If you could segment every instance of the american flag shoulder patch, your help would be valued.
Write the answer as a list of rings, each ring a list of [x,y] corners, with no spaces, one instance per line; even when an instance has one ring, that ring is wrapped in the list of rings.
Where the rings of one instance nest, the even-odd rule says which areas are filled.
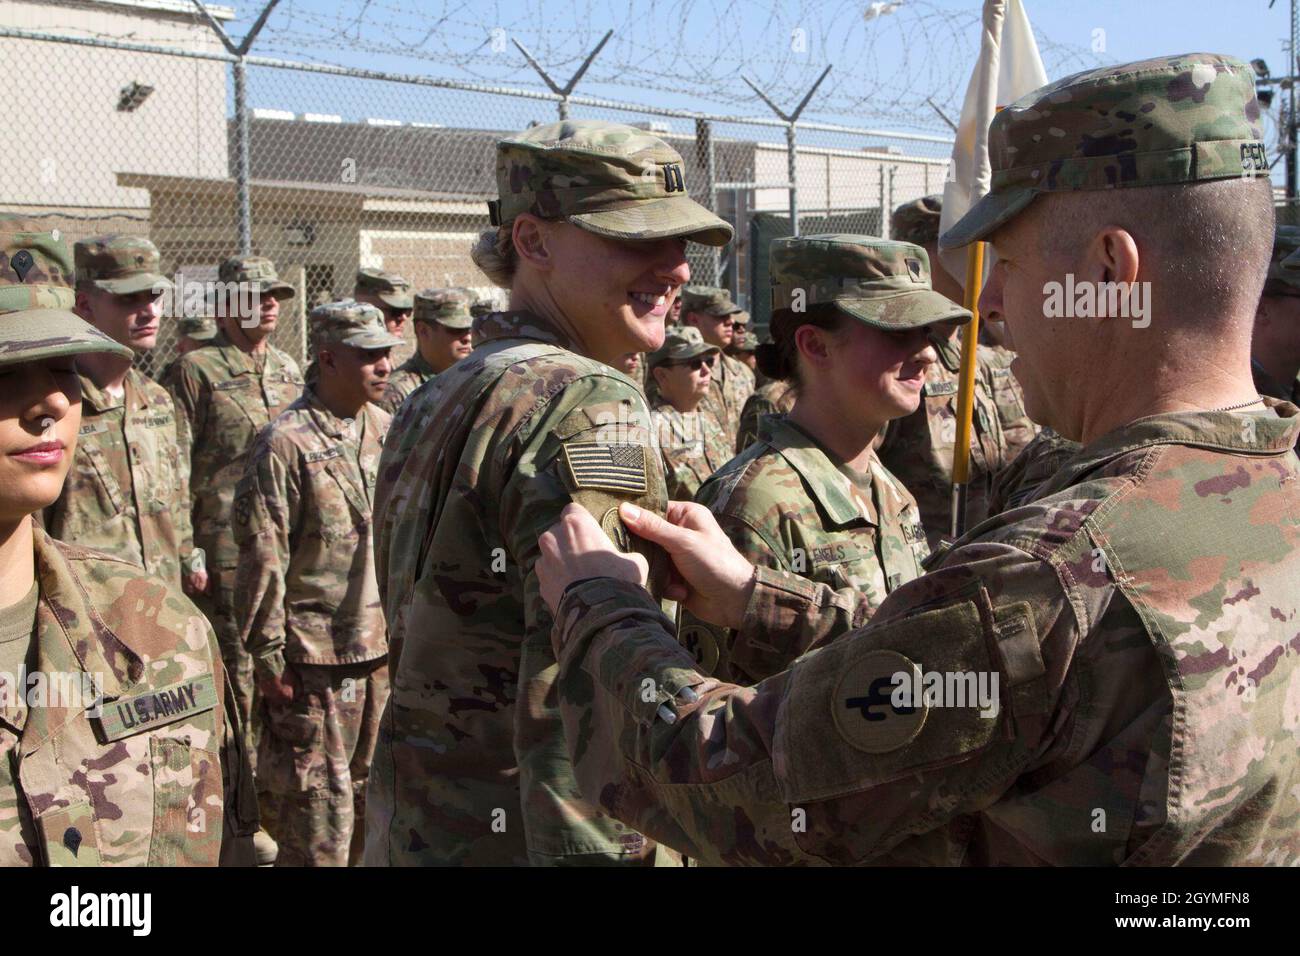
[[[647,493],[648,485],[645,445],[631,443],[572,442],[563,446],[565,461],[574,490],[586,489],[607,491],[635,495]]]

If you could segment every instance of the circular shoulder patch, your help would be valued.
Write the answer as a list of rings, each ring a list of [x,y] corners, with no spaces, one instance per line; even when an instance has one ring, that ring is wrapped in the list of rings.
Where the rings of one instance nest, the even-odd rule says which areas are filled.
[[[702,672],[707,675],[713,675],[720,656],[720,651],[716,635],[710,627],[700,624],[692,624],[681,628],[678,635],[679,643],[694,657]]]
[[[928,711],[924,701],[920,667],[900,653],[888,650],[873,650],[862,655],[841,675],[831,699],[833,721],[840,735],[854,748],[868,753],[879,754],[896,750],[915,739],[924,725]],[[894,675],[901,672],[911,676],[910,686],[896,685]],[[896,705],[894,697],[897,689],[900,697]]]
[[[631,542],[628,531],[623,523],[617,507],[610,509],[605,513],[600,522],[602,528],[618,549],[624,553],[632,551]]]

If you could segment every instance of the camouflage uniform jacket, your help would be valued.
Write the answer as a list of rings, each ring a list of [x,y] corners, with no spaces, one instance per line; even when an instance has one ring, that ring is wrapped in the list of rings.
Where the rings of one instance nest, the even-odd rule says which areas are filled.
[[[43,524],[52,536],[69,543],[108,551],[139,566],[179,587],[193,550],[189,496],[188,463],[178,443],[178,424],[172,400],[166,390],[133,368],[127,372],[122,399],[112,398],[88,377],[80,374],[82,393],[82,419],[73,463],[58,500],[44,511]]]
[[[995,515],[1033,500],[1038,488],[1055,474],[1065,462],[1082,448],[1078,443],[1064,438],[1049,427],[1041,430],[1028,445],[1024,447],[1014,460],[999,471],[995,477],[989,501],[989,515]]]
[[[788,412],[794,407],[795,391],[787,381],[775,379],[759,385],[746,401],[742,410],[735,448],[737,454],[744,451],[758,438],[760,419],[766,415],[783,414]]]
[[[707,401],[725,428],[730,439],[734,442],[739,430],[741,413],[748,398],[755,390],[755,374],[747,365],[721,351],[714,368],[710,392]]]
[[[935,346],[940,358],[928,368],[920,407],[914,413],[889,422],[878,450],[882,462],[916,499],[931,549],[937,548],[941,537],[950,535],[951,518],[952,473],[955,449],[957,397],[960,365],[960,343],[955,339]],[[971,436],[971,463],[966,528],[972,528],[988,515],[988,497],[993,475],[1004,463],[1005,446],[998,411],[991,392],[987,367],[980,361],[976,377]]]
[[[243,473],[247,455],[258,433],[301,393],[304,378],[296,362],[284,352],[270,345],[259,361],[232,344],[219,332],[211,344],[184,355],[175,366],[167,385],[182,416],[180,432],[190,467],[190,486],[195,544],[205,550],[209,563],[221,567],[234,567],[239,557],[231,523],[234,490]]]
[[[113,556],[59,542],[35,528],[35,562],[40,595],[34,635],[34,674],[97,678],[104,697],[98,713],[65,687],[57,695],[53,679],[43,706],[11,687],[0,701],[0,865],[155,865],[162,866],[217,865],[224,839],[257,830],[256,800],[226,708],[229,695],[211,627],[180,590]]]
[[[1272,401],[1259,413],[1202,412],[1152,415],[1103,435],[1072,458],[1028,505],[992,520],[932,559],[928,573],[893,592],[866,626],[802,657],[790,669],[748,689],[719,683],[699,673],[649,596],[632,585],[599,577],[570,586],[558,607],[559,699],[579,781],[608,811],[705,863],[863,862],[998,865],[1300,864],[1300,766],[1295,737],[1300,664],[1295,635],[1300,604],[1300,464],[1292,450],[1300,424],[1296,406]],[[862,625],[867,604],[855,594],[759,568],[753,602],[770,606],[762,592],[775,590],[780,616],[753,622],[756,634],[812,642]],[[892,701],[893,674],[919,668],[942,675],[998,674],[1001,707],[986,718],[950,690]],[[655,716],[665,703],[676,712],[673,723]],[[656,699],[642,701],[642,686],[657,688]]]
[[[1005,445],[1005,461],[1010,464],[1039,432],[1039,426],[1029,418],[1024,405],[1023,392],[1010,367],[1015,358],[1015,353],[1000,346],[978,345],[977,353],[988,375],[991,393],[1001,422]]]
[[[395,413],[408,396],[436,374],[418,350],[390,375],[383,399],[376,404],[391,415]]]
[[[700,484],[732,458],[730,438],[724,433],[714,417],[700,408],[688,413],[681,412],[666,401],[662,401],[651,410],[655,436],[662,452],[669,500],[692,501]]]
[[[930,554],[914,499],[873,455],[868,474],[854,476],[835,462],[813,438],[782,415],[762,420],[758,440],[702,486],[695,500],[709,507],[736,548],[753,564],[783,570],[835,589],[852,588],[873,611],[896,587],[922,574],[921,562]],[[679,639],[698,658],[704,671],[724,680],[748,685],[784,669],[809,647],[773,642],[753,633],[738,633],[703,623],[684,612]]]
[[[388,647],[375,570],[372,534],[372,501],[382,445],[391,416],[369,402],[354,421],[333,416],[310,386],[258,436],[236,493],[234,534],[241,554],[234,589],[241,637],[260,675],[282,673],[284,661],[307,664],[353,664],[385,657]]]
[[[583,504],[613,535],[628,536],[617,517],[617,502],[628,499],[662,514],[668,497],[643,394],[622,372],[576,353],[553,325],[529,313],[505,311],[476,319],[476,350],[426,385],[398,411],[384,449],[375,501],[376,557],[390,640],[391,697],[384,715],[368,788],[366,864],[460,863],[479,864],[640,861],[651,857],[653,844],[582,799],[573,777],[552,688],[557,671],[549,640],[552,621],[533,572],[539,538],[571,500]]]

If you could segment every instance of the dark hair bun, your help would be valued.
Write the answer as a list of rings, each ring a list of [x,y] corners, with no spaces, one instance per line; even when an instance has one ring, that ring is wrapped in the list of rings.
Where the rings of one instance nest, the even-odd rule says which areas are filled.
[[[760,343],[755,350],[756,363],[761,373],[766,377],[772,379],[787,379],[791,372],[783,358],[782,350],[774,343]]]

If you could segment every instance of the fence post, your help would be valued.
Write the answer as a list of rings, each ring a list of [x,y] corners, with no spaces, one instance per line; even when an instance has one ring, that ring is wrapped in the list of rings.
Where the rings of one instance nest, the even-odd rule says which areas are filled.
[[[793,236],[799,236],[797,185],[796,124],[799,117],[818,88],[829,73],[832,67],[829,63],[823,72],[813,84],[793,111],[788,114],[783,111],[747,77],[742,76],[742,80],[759,96],[778,117],[787,123],[786,132],[788,159],[788,175],[789,211]]]
[[[562,121],[569,119],[569,98],[579,81],[613,34],[612,28],[605,34],[564,87],[560,87],[522,44],[513,37],[512,42],[539,75],[551,91],[559,97],[557,105],[559,118]]]
[[[235,125],[235,171],[239,253],[246,256],[252,254],[250,173],[249,124],[247,105],[247,81],[245,60],[242,56],[233,64]]]

